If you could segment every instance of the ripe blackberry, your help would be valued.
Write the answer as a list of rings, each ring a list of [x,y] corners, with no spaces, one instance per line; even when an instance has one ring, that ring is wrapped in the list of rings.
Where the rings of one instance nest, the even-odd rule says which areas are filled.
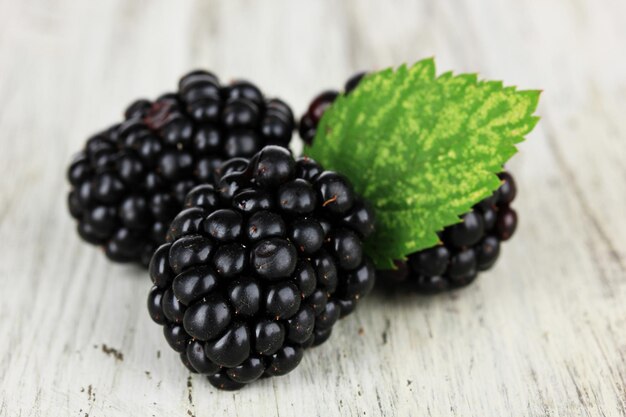
[[[165,234],[170,221],[182,207],[186,193],[197,184],[212,181],[216,170],[224,160],[235,157],[250,157],[266,145],[272,144],[288,147],[294,126],[293,115],[288,105],[277,99],[266,99],[257,87],[246,81],[236,81],[228,85],[221,85],[214,74],[203,71],[195,71],[181,77],[177,92],[162,95],[153,102],[146,100],[137,100],[125,110],[125,120],[91,137],[69,167],[68,178],[72,188],[68,197],[69,212],[78,222],[78,232],[83,239],[90,243],[102,246],[110,259],[121,262],[139,261],[146,265],[157,246],[165,241]]]
[[[206,374],[213,385],[222,389],[236,389],[261,377],[286,374],[298,365],[306,348],[320,344],[328,338],[336,321],[354,310],[356,303],[372,289],[375,277],[374,267],[362,251],[362,240],[373,231],[373,215],[367,204],[355,194],[349,181],[337,173],[325,171],[313,160],[306,158],[295,160],[285,148],[268,145],[250,159],[236,158],[224,163],[215,185],[200,185],[190,191],[185,200],[185,208],[174,219],[167,234],[167,242],[156,250],[150,264],[150,274],[154,284],[148,299],[148,309],[154,321],[163,326],[165,337],[172,348],[181,354],[182,361],[191,371]]]
[[[500,252],[500,243],[512,237],[517,225],[517,214],[510,206],[516,195],[516,187],[513,177],[507,171],[499,174],[502,184],[494,194],[474,206],[472,210],[464,215],[461,223],[447,227],[440,235],[441,244],[435,247],[423,250],[410,255],[407,262],[396,261],[396,270],[378,271],[379,281],[394,284],[402,282],[410,282],[417,291],[424,293],[435,293],[467,285],[475,279],[479,271],[487,270],[495,264]],[[315,136],[318,124],[324,112],[338,96],[339,92],[332,90],[323,92],[313,99],[307,111],[300,120],[299,129],[300,136],[306,143],[311,144]],[[344,91],[347,95],[355,88],[366,73],[356,73],[345,83]]]
[[[314,139],[318,125],[325,111],[335,100],[339,96],[340,92],[333,90],[328,90],[321,93],[312,100],[307,111],[300,120],[299,127],[299,135],[304,142],[310,145]],[[364,72],[360,72],[355,74],[347,80],[344,86],[344,93],[348,94],[357,87],[359,82],[367,74]]]
[[[510,206],[516,194],[516,187],[512,176],[507,172],[499,173],[502,184],[494,194],[475,205],[472,210],[464,215],[462,222],[448,227],[440,234],[441,244],[409,255],[407,262],[397,262],[397,270],[380,273],[381,280],[388,278],[396,283],[403,282],[422,293],[436,293],[468,285],[475,279],[479,272],[490,269],[498,259],[501,243],[511,238],[517,226],[517,214]]]

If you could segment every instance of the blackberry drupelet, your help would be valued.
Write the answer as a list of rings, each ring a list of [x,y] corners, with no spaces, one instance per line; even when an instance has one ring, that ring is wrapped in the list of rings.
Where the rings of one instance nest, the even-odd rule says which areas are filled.
[[[110,259],[118,262],[139,261],[146,265],[155,249],[165,241],[165,234],[169,223],[182,207],[185,196],[189,190],[198,184],[212,181],[216,170],[224,160],[235,157],[250,157],[266,145],[288,146],[294,127],[294,117],[288,105],[277,99],[266,99],[257,87],[246,81],[237,81],[223,87],[214,74],[203,71],[194,71],[181,78],[177,92],[165,94],[153,101],[137,100],[125,110],[125,120],[91,137],[69,167],[68,178],[72,188],[68,196],[70,213],[78,222],[78,233],[87,242],[102,246]]]
[[[409,256],[407,262],[396,261],[396,270],[378,272],[380,282],[397,283],[405,282],[421,293],[437,293],[467,285],[473,281],[479,272],[491,268],[499,257],[501,243],[511,238],[517,226],[517,214],[510,206],[516,195],[516,185],[510,173],[503,172],[499,174],[502,181],[500,188],[490,197],[475,205],[472,210],[464,215],[461,223],[447,227],[440,235],[441,244],[435,247],[420,251]],[[311,144],[315,136],[318,124],[324,112],[334,101],[340,93],[333,90],[323,92],[313,99],[307,111],[300,120],[299,134],[306,143]],[[356,73],[345,83],[344,91],[347,95],[355,88],[366,73]]]
[[[320,344],[328,338],[336,321],[354,310],[356,303],[371,290],[375,279],[374,266],[362,251],[362,240],[373,231],[374,216],[368,205],[355,194],[349,181],[339,174],[324,170],[313,160],[306,158],[295,160],[285,148],[268,145],[250,159],[236,158],[225,162],[214,185],[200,185],[190,191],[185,200],[185,208],[175,217],[168,231],[168,241],[156,250],[150,264],[150,274],[154,284],[148,299],[148,309],[153,320],[163,326],[165,337],[172,348],[180,353],[182,361],[191,371],[206,374],[213,385],[221,389],[237,389],[259,378],[286,374],[298,365],[306,348]]]

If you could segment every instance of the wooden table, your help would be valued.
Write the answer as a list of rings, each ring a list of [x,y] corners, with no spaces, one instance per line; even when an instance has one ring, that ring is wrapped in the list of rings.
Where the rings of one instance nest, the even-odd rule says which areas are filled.
[[[0,416],[8,416],[313,416],[626,416],[626,2],[618,0],[418,1],[142,1],[0,0]],[[465,290],[433,298],[375,292],[353,316],[339,323],[330,342],[308,352],[299,368],[287,376],[266,380],[234,393],[216,391],[200,376],[189,376],[146,313],[145,299],[150,283],[142,269],[111,264],[97,249],[80,242],[66,208],[65,165],[90,133],[117,120],[126,104],[138,96],[153,96],[175,87],[178,77],[195,66],[212,69],[226,79],[244,76],[291,103],[300,115],[310,98],[322,89],[340,86],[353,71],[394,65],[436,55],[439,70],[470,71],[525,88],[545,89],[539,111],[543,119],[510,165],[521,187],[516,207],[522,219],[517,237],[507,244],[498,266]]]

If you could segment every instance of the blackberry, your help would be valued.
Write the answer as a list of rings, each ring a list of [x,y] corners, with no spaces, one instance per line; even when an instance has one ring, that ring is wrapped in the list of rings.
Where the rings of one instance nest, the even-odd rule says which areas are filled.
[[[224,160],[236,157],[250,157],[266,145],[288,146],[294,127],[294,117],[288,105],[277,99],[266,99],[256,86],[246,81],[236,81],[228,85],[221,85],[216,76],[207,71],[195,71],[181,77],[177,92],[162,95],[154,101],[137,100],[126,109],[123,121],[91,137],[69,167],[68,178],[72,188],[68,197],[69,212],[78,221],[78,232],[85,241],[103,247],[107,256],[112,260],[120,262],[139,261],[146,265],[155,249],[165,241],[165,234],[169,223],[182,207],[187,192],[197,184],[213,181],[216,171]]]
[[[471,211],[462,216],[462,222],[448,227],[440,234],[441,244],[409,255],[407,262],[397,262],[397,270],[380,273],[381,279],[405,283],[419,292],[432,294],[468,285],[473,282],[479,272],[490,269],[498,259],[501,243],[511,238],[517,226],[517,214],[510,206],[515,197],[516,189],[513,177],[507,172],[499,173],[502,184],[494,194],[475,205]]]
[[[516,185],[510,173],[504,171],[498,175],[502,181],[500,188],[492,195],[474,206],[472,210],[464,215],[461,223],[447,227],[440,235],[441,245],[409,255],[407,262],[396,261],[396,270],[378,271],[379,281],[393,284],[408,282],[418,291],[424,293],[435,293],[467,285],[473,281],[479,272],[491,268],[495,263],[499,255],[501,242],[511,238],[517,226],[517,214],[510,206],[516,196]],[[306,113],[302,116],[299,126],[299,135],[306,143],[311,144],[315,136],[318,124],[324,112],[334,101],[340,93],[334,89],[323,92],[313,99]],[[366,74],[362,72],[354,75],[345,83],[344,94],[349,94]]]
[[[307,111],[300,120],[299,127],[299,135],[304,142],[310,145],[314,138],[317,130],[317,126],[325,111],[335,100],[339,96],[340,92],[335,90],[328,90],[321,93],[312,100]],[[344,94],[348,94],[357,87],[360,81],[366,74],[366,72],[360,72],[355,74],[347,80],[344,86]]]
[[[314,161],[305,157],[295,160],[286,149],[269,145],[249,159],[237,158],[224,163],[214,185],[199,185],[187,194],[183,210],[174,218],[167,234],[167,242],[156,250],[150,264],[150,274],[154,285],[148,298],[148,309],[153,320],[163,326],[165,337],[170,346],[181,355],[182,361],[191,371],[207,375],[213,385],[222,389],[237,389],[259,378],[286,374],[298,365],[306,348],[322,343],[329,337],[336,321],[353,311],[357,302],[371,290],[375,279],[374,266],[362,251],[362,240],[372,232],[374,219],[371,209],[353,190],[348,180],[339,174],[324,170]]]

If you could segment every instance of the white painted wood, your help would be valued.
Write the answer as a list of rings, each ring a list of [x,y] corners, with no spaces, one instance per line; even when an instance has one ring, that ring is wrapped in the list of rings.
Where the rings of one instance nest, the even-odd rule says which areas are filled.
[[[626,3],[619,0],[353,1],[140,1],[0,0],[0,416],[167,416],[171,415],[434,416],[626,416],[626,91]],[[441,70],[473,71],[526,88],[543,88],[542,121],[510,166],[519,182],[521,227],[497,266],[466,290],[432,298],[378,292],[365,301],[357,313],[339,324],[331,341],[307,353],[300,367],[288,376],[262,381],[236,393],[218,392],[199,376],[190,378],[146,314],[144,301],[149,285],[141,269],[110,264],[97,250],[78,241],[65,207],[65,165],[89,133],[116,120],[126,103],[141,95],[153,96],[173,86],[184,71],[199,66],[213,69],[225,79],[244,76],[288,101],[301,113],[309,99],[322,88],[339,86],[354,70],[385,67],[435,55]]]

